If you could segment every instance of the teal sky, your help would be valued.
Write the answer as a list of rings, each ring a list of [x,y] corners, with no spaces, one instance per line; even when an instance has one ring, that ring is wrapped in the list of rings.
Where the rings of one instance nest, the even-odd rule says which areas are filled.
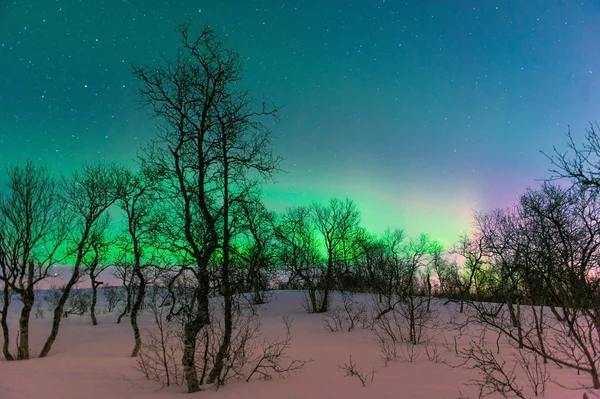
[[[510,205],[536,179],[548,177],[549,162],[538,151],[551,151],[553,146],[564,148],[568,124],[577,138],[581,138],[588,123],[597,121],[600,104],[600,3],[595,1],[381,0],[320,1],[162,0],[135,1],[19,0],[0,2],[0,168],[33,159],[60,174],[86,161],[108,160],[127,161],[157,132],[148,110],[140,109],[137,85],[131,74],[130,64],[154,65],[171,56],[177,47],[176,24],[190,20],[198,27],[209,23],[243,58],[247,72],[243,85],[256,95],[282,106],[279,122],[270,125],[275,137],[275,151],[286,159],[277,185],[265,187],[266,200],[274,210],[347,195],[357,201],[365,227],[376,233],[388,227],[402,227],[412,236],[424,231],[448,245],[470,225],[472,211]]]

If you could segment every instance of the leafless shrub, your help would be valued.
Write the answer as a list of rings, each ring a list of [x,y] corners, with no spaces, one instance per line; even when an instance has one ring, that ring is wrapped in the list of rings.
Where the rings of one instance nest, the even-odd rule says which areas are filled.
[[[426,342],[424,345],[425,353],[429,361],[436,363],[444,363],[445,361],[441,354],[437,344],[430,342]]]
[[[515,356],[515,361],[523,371],[535,396],[544,396],[546,388],[547,382],[552,380],[549,372],[547,369],[546,364],[540,356],[534,353],[519,350]]]
[[[258,350],[258,355],[253,358],[250,362],[252,368],[246,379],[247,382],[255,375],[259,375],[264,379],[271,379],[273,374],[284,377],[284,376],[304,368],[307,363],[312,361],[312,359],[307,360],[295,359],[282,363],[282,360],[287,358],[286,352],[289,348],[292,337],[291,332],[292,320],[285,316],[281,319],[285,326],[286,334],[283,339],[278,338],[271,340],[265,338],[259,345]]]
[[[589,375],[594,389],[600,389],[600,313],[597,306],[600,295],[598,280],[599,237],[600,199],[596,190],[574,190],[548,182],[537,189],[528,189],[512,209],[497,209],[487,213],[476,215],[476,234],[484,251],[488,254],[486,260],[495,282],[488,294],[498,304],[495,313],[488,312],[489,305],[483,305],[481,301],[473,301],[470,305],[473,322],[493,328],[510,342],[515,343],[522,349],[536,353],[548,362]],[[567,159],[558,157],[559,165]],[[522,303],[530,303],[535,306],[526,306]]]
[[[228,352],[224,359],[224,363],[220,374],[215,381],[217,389],[231,380],[241,380],[245,378],[246,367],[254,353],[256,345],[255,341],[260,335],[260,322],[257,314],[251,306],[242,307],[239,303],[233,314],[231,336]],[[213,369],[225,332],[224,318],[216,311],[212,310],[213,317],[210,324],[204,327],[200,332],[197,339],[196,368],[201,386],[205,382]]]
[[[75,289],[70,292],[66,305],[63,310],[63,317],[68,317],[68,315],[75,315],[82,316],[91,309],[92,293],[85,289]],[[48,305],[48,311],[53,312],[58,305],[60,298],[63,294],[64,287],[51,286],[45,295],[44,300]]]
[[[402,301],[396,306],[395,310],[399,315],[402,322],[401,327],[399,331],[404,341],[408,341],[414,345],[420,344],[431,340],[435,329],[437,326],[436,320],[439,313],[428,308],[429,299],[426,297],[418,297],[408,296],[406,300]]]
[[[435,310],[427,310],[427,298],[415,297],[407,297],[406,299],[396,301],[392,307],[387,307],[381,311],[378,307],[379,303],[375,300],[373,302],[377,315],[374,319],[372,331],[379,344],[381,356],[386,365],[400,355],[406,360],[412,362],[418,357],[422,350],[419,345],[430,343],[437,333],[437,324],[435,320],[437,314]],[[404,342],[406,346],[398,346]]]
[[[330,291],[324,290],[319,289],[309,288],[305,293],[302,303],[302,308],[308,313],[323,313],[327,309],[329,309],[332,301],[332,296]]]
[[[374,311],[373,307],[364,305],[366,306],[364,308],[364,312],[363,316],[360,321],[360,328],[366,330],[373,330],[376,322]]]
[[[510,368],[506,363],[506,361],[497,359],[493,352],[485,348],[481,343],[476,340],[472,340],[468,348],[464,349],[459,352],[459,356],[463,361],[462,366],[465,366],[472,370],[478,371],[478,377],[471,380],[471,382],[465,385],[475,386],[479,389],[478,397],[481,398],[497,393],[506,398],[518,398],[525,399],[523,392],[523,387],[518,385],[516,381],[516,363]]]
[[[233,315],[232,337],[221,373],[217,379],[215,385],[217,389],[231,380],[241,380],[248,381],[256,376],[266,380],[276,375],[283,377],[304,368],[306,364],[313,360],[288,359],[287,351],[290,347],[292,336],[291,332],[292,320],[285,316],[282,321],[286,330],[285,337],[271,339],[264,337],[260,340],[261,332],[261,324],[255,308],[249,305],[245,306],[239,304]],[[225,331],[223,321],[216,311],[212,311],[214,317],[210,324],[201,331],[198,338],[197,359],[196,367],[200,383],[204,384],[211,372]]]
[[[58,304],[59,299],[60,301],[61,291],[62,293],[61,288],[58,287],[54,285],[52,285],[49,290],[46,291],[46,295],[44,296],[44,300],[47,304],[48,306],[48,310],[51,312],[55,309]]]
[[[345,372],[345,376],[350,377],[356,377],[361,383],[362,387],[366,387],[366,383],[370,380],[371,383],[373,383],[375,372],[375,368],[372,369],[371,373],[364,372],[363,370],[359,369],[356,363],[352,359],[351,354],[349,357],[349,361],[341,365],[337,366]]]
[[[375,318],[373,328],[374,333],[377,335],[383,336],[395,343],[404,341],[402,333],[403,323],[399,316],[397,312],[391,311]],[[377,306],[376,302],[374,300],[375,306]]]
[[[421,348],[420,346],[409,341],[404,343],[405,344],[400,347],[400,352],[403,356],[404,360],[412,363],[414,360],[418,358],[421,352]]]
[[[125,300],[125,290],[121,287],[117,287],[111,285],[107,283],[101,287],[102,292],[106,301],[106,311],[110,313],[117,309],[120,304]]]
[[[327,313],[324,321],[326,329],[332,332],[346,330],[350,333],[358,324],[367,325],[364,321],[366,317],[366,308],[365,304],[355,299],[353,293],[349,292],[341,292],[342,299],[342,303],[337,305]]]
[[[457,355],[459,354],[458,350],[458,346],[457,337],[455,336],[453,336],[453,343],[449,343],[446,337],[444,337],[444,343],[441,345],[449,352],[454,352],[456,356]]]
[[[76,289],[71,291],[67,301],[67,305],[64,311],[65,316],[72,314],[82,316],[90,311],[92,300],[92,293],[87,290],[83,289]]]
[[[416,345],[429,341],[434,338],[436,329],[438,326],[436,320],[438,312],[434,310],[427,310],[427,305],[428,299],[425,297],[407,297],[404,299],[396,301],[393,307],[385,309],[381,311],[376,310],[377,315],[374,321],[374,329],[380,329],[395,342],[410,342]],[[376,301],[372,301],[377,308],[379,305]]]
[[[398,342],[391,339],[389,335],[385,331],[381,329],[374,329],[373,333],[378,343],[380,351],[380,356],[384,361],[384,366],[387,366],[390,361],[395,360],[398,356]]]
[[[42,307],[42,303],[41,302],[37,302],[37,305],[35,311],[35,318],[38,319],[42,319],[42,321],[45,317],[44,310]]]
[[[348,332],[352,331],[358,324],[362,322],[366,315],[366,306],[363,302],[355,300],[354,293],[342,292],[342,298],[343,300],[342,305],[345,315],[345,319],[348,324]]]
[[[378,318],[375,318],[374,324],[372,330],[375,337],[379,345],[380,352],[380,356],[384,361],[384,365],[387,366],[390,361],[397,359],[402,350],[397,346],[402,342],[404,342],[404,338],[402,334],[403,324],[398,313],[392,310],[392,311],[384,314]]]
[[[147,379],[159,382],[163,387],[172,385],[170,384],[182,385],[184,381],[183,371],[180,365],[181,350],[181,346],[179,326],[174,322],[170,322],[165,319],[166,315],[166,309],[154,301],[150,309],[155,325],[153,329],[147,331],[145,339],[141,347],[137,361],[136,369],[143,373]]]
[[[326,313],[324,320],[324,326],[326,330],[333,332],[342,331],[344,330],[345,318],[343,313],[343,309],[338,305]]]

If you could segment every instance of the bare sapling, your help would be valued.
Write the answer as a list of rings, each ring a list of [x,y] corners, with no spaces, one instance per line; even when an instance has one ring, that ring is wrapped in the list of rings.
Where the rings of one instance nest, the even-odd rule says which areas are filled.
[[[114,286],[108,283],[104,283],[101,288],[101,291],[104,297],[106,304],[105,311],[109,313],[114,312],[125,299],[125,292],[122,287]]]
[[[443,358],[439,348],[437,344],[434,342],[426,342],[424,345],[425,353],[429,361],[433,362],[434,363],[445,363],[445,359]]]
[[[119,314],[117,317],[117,324],[120,324],[123,318],[129,315],[135,294],[137,291],[137,277],[134,273],[130,264],[123,254],[122,256],[118,258],[113,270],[113,276],[117,277],[121,281],[121,285],[123,292],[123,298],[120,302]]]
[[[62,318],[65,318],[71,315],[83,316],[90,311],[92,296],[91,292],[86,289],[75,288],[72,292],[63,308]],[[59,287],[52,285],[44,297],[44,300],[47,304],[49,311],[54,311],[64,293],[64,285]]]
[[[532,390],[535,396],[545,396],[546,388],[548,382],[552,381],[547,365],[543,360],[542,356],[539,355],[530,351],[518,350],[514,356],[515,362],[519,365],[527,379],[529,386]]]
[[[45,314],[43,306],[43,304],[41,301],[38,300],[34,303],[36,303],[35,314],[35,318],[38,319],[42,319],[42,321],[45,317]]]
[[[129,273],[134,280],[128,287],[128,300],[126,308],[130,315],[130,322],[134,337],[134,346],[131,353],[132,358],[138,355],[141,345],[141,335],[138,323],[138,314],[142,310],[146,293],[146,288],[151,281],[148,281],[147,270],[153,263],[156,252],[156,248],[159,244],[158,233],[160,224],[156,206],[158,197],[156,189],[160,182],[160,173],[154,168],[143,162],[141,170],[137,173],[127,170],[123,171],[123,188],[119,199],[117,203],[126,216],[127,227],[121,237],[121,247],[120,263],[131,270],[122,273],[127,281]]]
[[[48,290],[47,289],[43,298],[44,302],[47,303],[48,309],[49,311],[53,311],[57,305],[61,295],[61,287],[59,287],[55,285],[51,285],[49,289]]]
[[[213,386],[217,389],[232,380],[237,381],[248,381],[255,377],[267,380],[277,376],[283,377],[303,369],[312,360],[296,359],[289,359],[287,352],[290,348],[292,337],[291,331],[292,320],[287,317],[282,319],[285,329],[285,336],[271,339],[266,337],[261,338],[261,326],[259,316],[252,306],[244,306],[240,305],[234,307],[233,322],[230,344],[218,377],[214,382],[209,382],[208,378],[214,369],[215,362],[225,333],[225,325],[222,315],[213,308],[211,324],[201,331],[198,338],[197,368],[198,378],[204,388]]]
[[[284,338],[277,338],[270,340],[266,338],[262,340],[258,347],[258,353],[250,362],[251,370],[246,379],[248,382],[254,375],[258,375],[263,379],[271,379],[273,375],[282,376],[282,377],[303,369],[307,363],[311,362],[312,359],[305,360],[301,359],[288,359],[287,351],[290,347],[292,336],[291,334],[292,320],[285,316],[281,319],[286,331]]]
[[[108,214],[104,214],[91,235],[89,243],[90,248],[88,253],[82,261],[84,268],[84,274],[87,274],[90,280],[91,288],[91,301],[89,309],[91,320],[94,326],[98,324],[96,313],[96,307],[98,299],[98,288],[104,283],[99,280],[100,274],[106,270],[109,266],[107,262],[108,255],[110,248],[111,242],[106,236],[106,230],[110,221]]]
[[[371,372],[369,373],[359,369],[356,363],[352,358],[351,354],[348,361],[341,365],[338,365],[338,367],[345,372],[345,377],[354,377],[358,379],[363,387],[366,387],[367,381],[374,382],[375,369],[373,368]]]
[[[223,305],[216,306],[211,309],[212,318],[210,324],[200,331],[198,339],[197,362],[198,378],[203,386],[214,386],[218,389],[231,380],[245,380],[248,364],[254,353],[256,346],[256,341],[260,336],[260,321],[255,309],[251,306],[244,306],[240,303],[236,303],[232,310],[232,323],[227,351],[223,357],[223,362],[215,379],[211,381],[209,377],[215,374],[215,366],[223,341],[226,331],[225,321],[223,315]]]
[[[526,399],[523,393],[523,387],[517,383],[517,362],[510,366],[505,360],[497,358],[492,351],[484,347],[482,343],[477,340],[472,340],[468,348],[460,350],[459,357],[463,362],[460,367],[466,367],[477,372],[479,375],[464,385],[478,387],[478,397],[482,398],[497,393],[506,398],[516,397],[514,398]]]
[[[154,322],[154,327],[146,331],[145,338],[138,354],[136,369],[140,371],[148,380],[152,380],[157,382],[164,386],[170,386],[171,384],[182,385],[184,381],[183,376],[183,372],[180,363],[181,350],[180,331],[180,326],[174,321],[168,321],[166,317],[168,313],[168,308],[164,306],[163,301],[167,298],[159,292],[147,303]]]
[[[88,289],[77,288],[72,291],[68,298],[67,303],[64,307],[63,312],[64,310],[63,316],[66,317],[69,315],[73,315],[82,316],[91,311],[92,298],[92,294]]]
[[[368,325],[365,321],[367,310],[366,305],[360,301],[354,298],[354,293],[351,292],[341,291],[342,303],[337,305],[327,312],[324,321],[325,328],[332,332],[345,330],[350,332],[359,325]]]

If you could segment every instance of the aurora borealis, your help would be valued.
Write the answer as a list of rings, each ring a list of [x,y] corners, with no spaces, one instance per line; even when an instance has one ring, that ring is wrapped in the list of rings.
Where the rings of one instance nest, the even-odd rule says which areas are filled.
[[[289,206],[347,196],[354,200],[362,213],[362,224],[375,234],[389,227],[404,228],[410,236],[424,231],[448,246],[470,226],[472,211],[510,205],[527,186],[549,176],[549,161],[539,152],[565,148],[568,124],[576,140],[581,138],[588,123],[597,121],[600,104],[600,3],[593,1],[454,1],[333,0],[327,1],[157,0],[140,1],[34,0],[0,3],[0,168],[24,162],[28,157],[60,174],[86,161],[113,160],[126,162],[134,158],[137,150],[157,133],[148,109],[141,109],[130,64],[156,65],[173,55],[177,45],[176,25],[190,20],[196,28],[208,23],[244,58],[246,73],[244,84],[259,102],[263,97],[281,107],[280,119],[272,124],[275,152],[285,158],[277,184],[264,186],[265,201],[278,212]]]

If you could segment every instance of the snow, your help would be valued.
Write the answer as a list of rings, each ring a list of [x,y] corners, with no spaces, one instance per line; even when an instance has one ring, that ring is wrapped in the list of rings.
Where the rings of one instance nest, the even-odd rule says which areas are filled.
[[[192,394],[191,397],[230,399],[237,398],[283,399],[368,398],[459,398],[462,391],[462,397],[477,398],[477,388],[463,385],[476,376],[475,371],[430,361],[423,351],[413,362],[398,359],[385,366],[380,354],[378,344],[370,330],[358,328],[350,332],[330,332],[323,327],[323,315],[306,313],[302,307],[303,291],[275,291],[268,304],[262,306],[261,320],[263,333],[270,337],[283,336],[284,332],[280,317],[287,316],[293,319],[291,348],[287,351],[290,359],[313,359],[304,369],[284,378],[276,377],[269,381],[231,382],[218,391],[212,390]],[[88,316],[70,316],[63,320],[57,340],[48,358],[14,362],[0,361],[0,399],[40,398],[53,399],[78,398],[181,398],[185,388],[181,386],[162,388],[159,384],[147,380],[135,368],[136,360],[128,356],[134,344],[129,319],[124,318],[121,324],[116,324],[117,313],[99,315],[99,325],[93,327]],[[576,388],[591,383],[588,376],[549,365],[551,376],[563,385]],[[51,315],[47,310],[44,319],[32,318],[31,333],[31,346],[34,352],[39,351],[50,329]],[[356,377],[346,377],[338,366],[347,362],[350,354],[360,369],[368,373],[375,369],[373,383],[369,378],[364,388]],[[581,398],[586,389],[567,389],[550,382],[545,397],[549,399]],[[443,358],[449,363],[455,364],[459,362],[454,353],[442,347],[445,339],[452,343],[457,331],[446,330],[434,339]],[[443,306],[441,300],[434,303],[440,312],[439,320],[447,320],[457,312],[454,305]],[[153,327],[150,315],[145,313],[139,318],[143,330]],[[9,316],[11,324],[15,325],[18,316],[16,307]],[[505,342],[501,348],[501,354],[510,354],[512,350]],[[369,295],[362,295],[358,298],[368,303],[371,299]],[[470,337],[462,337],[461,345],[465,346]],[[526,383],[524,377],[519,375],[519,383]],[[528,397],[533,397],[530,391],[526,391]],[[97,309],[104,308],[101,302]],[[502,397],[494,394],[491,398]]]

